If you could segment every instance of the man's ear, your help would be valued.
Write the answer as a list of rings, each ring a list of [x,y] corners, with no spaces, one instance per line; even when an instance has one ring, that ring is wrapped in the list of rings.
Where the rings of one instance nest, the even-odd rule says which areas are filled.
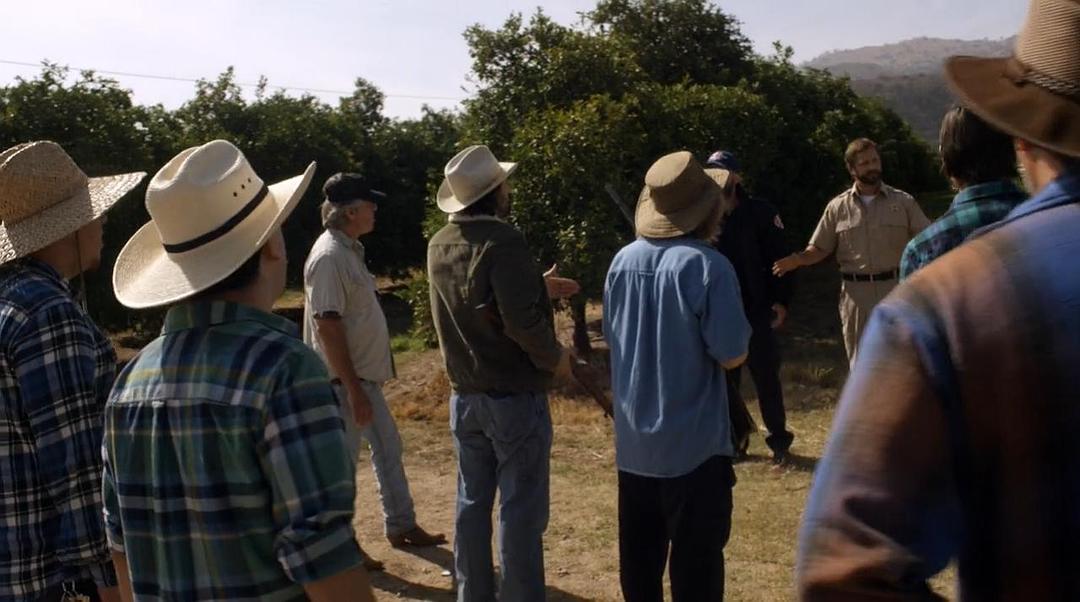
[[[286,251],[283,237],[276,233],[268,239],[260,250],[263,259],[271,261],[279,261],[285,259],[286,255]]]

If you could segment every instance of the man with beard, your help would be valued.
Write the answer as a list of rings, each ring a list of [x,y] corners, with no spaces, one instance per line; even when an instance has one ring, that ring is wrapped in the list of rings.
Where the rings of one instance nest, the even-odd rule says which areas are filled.
[[[850,142],[845,153],[846,166],[854,181],[854,186],[830,200],[806,249],[776,261],[773,267],[773,274],[780,277],[796,269],[818,263],[835,252],[840,269],[842,282],[839,306],[844,342],[849,362],[854,363],[860,336],[872,309],[894,288],[898,281],[898,268],[902,254],[909,240],[929,225],[929,221],[911,195],[883,183],[881,161],[874,142],[864,137]]]

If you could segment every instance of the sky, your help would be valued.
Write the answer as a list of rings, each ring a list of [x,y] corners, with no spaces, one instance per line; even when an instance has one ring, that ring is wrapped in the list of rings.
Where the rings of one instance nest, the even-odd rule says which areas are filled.
[[[580,13],[596,5],[592,0],[0,0],[4,15],[0,29],[0,85],[10,84],[18,77],[34,77],[43,59],[72,67],[188,80],[215,77],[231,65],[235,68],[238,82],[254,84],[264,75],[272,85],[321,91],[315,94],[330,104],[351,91],[356,77],[368,79],[386,94],[385,114],[402,118],[418,116],[424,103],[435,108],[454,107],[474,89],[468,78],[471,62],[462,32],[473,23],[496,29],[514,11],[532,15],[538,6],[559,23],[576,24]],[[776,39],[794,48],[796,62],[807,61],[827,51],[888,43],[919,36],[970,39],[1006,37],[1018,32],[1028,4],[1020,0],[727,0],[716,2],[723,11],[736,17],[757,51],[768,55]],[[176,108],[194,94],[193,82],[111,75],[132,92],[136,102]]]

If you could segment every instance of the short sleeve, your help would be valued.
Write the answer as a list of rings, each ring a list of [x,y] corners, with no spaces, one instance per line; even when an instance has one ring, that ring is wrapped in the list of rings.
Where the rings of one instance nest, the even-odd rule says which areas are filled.
[[[826,207],[810,240],[809,244],[825,252],[831,253],[836,250],[837,242],[836,223],[837,225],[836,211],[834,203],[830,202]]]
[[[331,312],[340,314],[344,313],[346,305],[346,297],[344,273],[336,259],[330,255],[322,255],[310,263],[305,273],[306,302],[314,316]]]

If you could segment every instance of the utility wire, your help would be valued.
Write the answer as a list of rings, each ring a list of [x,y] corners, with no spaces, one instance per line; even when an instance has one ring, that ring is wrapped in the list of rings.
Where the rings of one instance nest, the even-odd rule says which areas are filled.
[[[127,77],[168,81],[190,83],[197,83],[202,80],[197,79],[153,74],[114,71],[76,67],[64,64],[64,67],[78,71],[92,71],[99,74],[121,77]],[[350,96],[353,91],[310,88],[298,86],[274,85],[268,83],[265,87],[285,91],[298,91],[316,94],[335,94],[341,96]],[[432,96],[384,93],[385,98],[391,98],[421,100],[430,100],[459,101],[466,100],[462,97]],[[0,59],[0,64],[27,67],[40,68],[42,64]],[[238,86],[250,88],[257,88],[261,85],[257,83],[234,82]]]

